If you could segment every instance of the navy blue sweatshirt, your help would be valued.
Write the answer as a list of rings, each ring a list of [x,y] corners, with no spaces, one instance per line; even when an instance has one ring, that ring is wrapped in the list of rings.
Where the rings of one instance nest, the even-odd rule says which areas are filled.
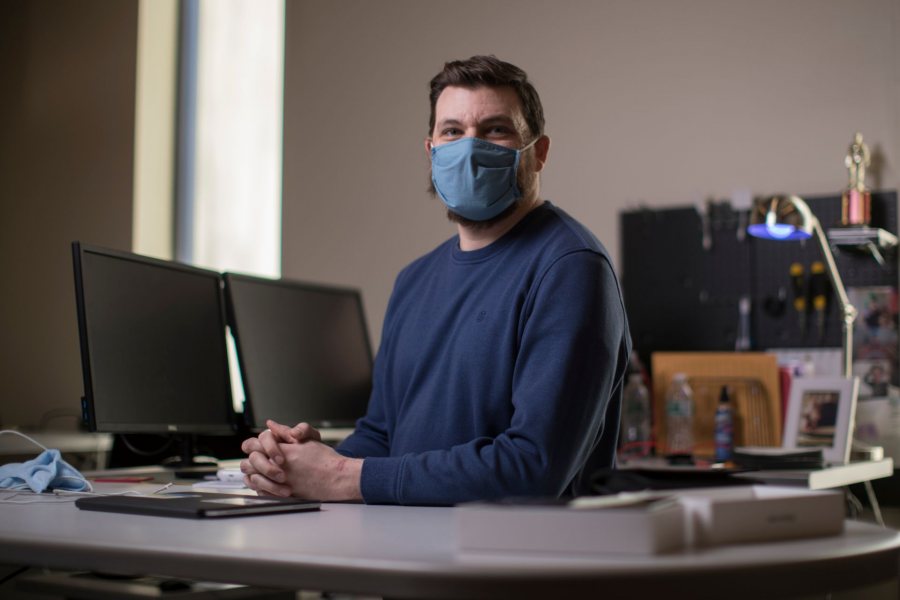
[[[381,343],[375,362],[372,393],[366,416],[358,421],[355,432],[337,447],[346,456],[364,458],[360,487],[366,503],[441,505],[512,496],[557,496],[583,492],[591,471],[614,464],[623,380],[631,348],[619,285],[606,250],[588,230],[560,209],[546,202],[523,218],[510,232],[483,249],[463,252],[455,236],[404,269],[398,276],[385,317]]]

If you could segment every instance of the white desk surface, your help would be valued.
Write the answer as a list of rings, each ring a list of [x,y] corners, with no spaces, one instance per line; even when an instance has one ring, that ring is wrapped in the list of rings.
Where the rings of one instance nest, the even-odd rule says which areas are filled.
[[[70,501],[62,503],[0,504],[0,563],[121,573],[141,573],[292,589],[316,589],[409,598],[561,597],[603,594],[604,598],[670,597],[682,595],[698,598],[781,598],[897,581],[900,564],[900,532],[850,521],[843,536],[762,544],[737,545],[651,557],[506,556],[460,557],[456,554],[454,508],[371,506],[351,504],[325,504],[320,512],[257,516],[218,520],[192,520],[81,511]],[[103,492],[124,488],[121,484],[101,484]],[[157,486],[141,484],[129,486],[147,491]]]

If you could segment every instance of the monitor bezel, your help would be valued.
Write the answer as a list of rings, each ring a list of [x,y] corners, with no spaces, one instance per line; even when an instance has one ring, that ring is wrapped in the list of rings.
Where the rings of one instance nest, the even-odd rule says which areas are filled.
[[[298,289],[306,291],[349,294],[355,297],[364,337],[368,361],[374,371],[373,359],[374,355],[362,298],[362,292],[360,288],[302,281],[289,278],[275,278],[250,275],[244,273],[226,272],[222,274],[227,319],[237,350],[237,359],[245,396],[243,413],[245,426],[255,432],[265,430],[265,424],[257,425],[253,405],[253,401],[242,347],[240,330],[235,314],[230,282],[235,281],[267,285],[275,287]],[[305,421],[317,428],[338,428],[353,427],[356,421],[342,420],[319,420]],[[289,426],[296,425],[289,422]]]
[[[91,432],[134,434],[142,433],[232,435],[237,429],[227,357],[226,328],[227,324],[222,277],[218,272],[174,261],[158,259],[130,252],[74,241],[72,245],[75,287],[76,306],[84,392],[82,399],[82,420]],[[178,271],[207,276],[218,281],[218,319],[222,334],[222,345],[224,354],[227,404],[223,408],[223,423],[198,424],[194,423],[156,423],[146,424],[98,422],[95,409],[94,383],[94,366],[91,360],[91,342],[88,319],[84,296],[82,260],[85,254],[94,254]]]

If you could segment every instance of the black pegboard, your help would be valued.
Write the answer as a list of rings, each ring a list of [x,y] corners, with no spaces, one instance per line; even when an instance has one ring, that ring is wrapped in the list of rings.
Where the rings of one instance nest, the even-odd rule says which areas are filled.
[[[738,300],[743,296],[751,297],[751,349],[841,346],[841,324],[834,296],[830,293],[823,334],[820,340],[815,314],[809,314],[806,335],[801,337],[799,320],[791,305],[793,295],[789,272],[791,262],[803,263],[808,275],[810,265],[822,257],[816,241],[784,242],[758,239],[742,233],[749,212],[734,211],[727,202],[708,204],[707,226],[696,208],[624,211],[620,216],[623,291],[634,345],[645,365],[654,351],[734,351],[738,330]],[[896,249],[884,253],[885,265],[881,267],[871,255],[840,248],[833,253],[845,286],[897,286],[898,273]],[[897,192],[872,193],[872,225],[897,234]],[[805,198],[826,231],[840,222],[841,200],[839,196]],[[779,290],[785,303],[783,313],[777,314]],[[704,229],[708,232],[709,248],[704,248]]]

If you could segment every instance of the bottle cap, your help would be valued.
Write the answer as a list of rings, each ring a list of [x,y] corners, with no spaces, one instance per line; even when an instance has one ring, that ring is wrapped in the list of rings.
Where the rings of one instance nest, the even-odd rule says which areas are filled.
[[[720,394],[719,402],[722,403],[729,403],[730,399],[727,386],[722,386]]]

